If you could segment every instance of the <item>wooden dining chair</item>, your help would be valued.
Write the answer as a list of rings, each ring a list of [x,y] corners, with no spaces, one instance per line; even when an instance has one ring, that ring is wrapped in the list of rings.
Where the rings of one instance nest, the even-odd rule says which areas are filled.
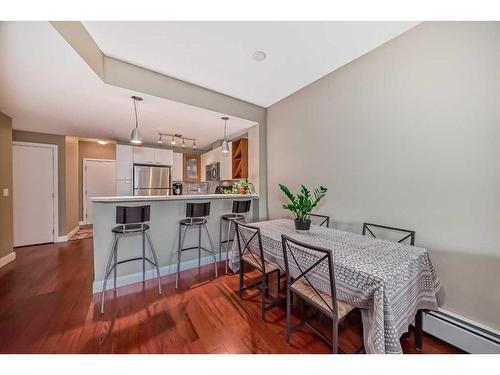
[[[279,298],[281,276],[280,269],[275,263],[267,262],[264,258],[264,253],[262,245],[262,240],[259,228],[251,225],[245,224],[239,221],[235,221],[236,233],[240,259],[239,272],[239,292],[241,297],[244,290],[254,287],[258,287],[262,293],[262,301],[261,305],[262,313],[262,319],[265,320],[266,311],[271,308],[285,302],[284,298]],[[261,280],[246,286],[244,280],[245,276],[245,272],[244,268],[245,264],[249,265],[254,269],[261,273]],[[278,296],[274,297],[269,294],[269,275],[277,273],[278,288]],[[269,299],[270,303],[267,303]]]
[[[332,347],[332,352],[336,354],[339,350],[338,345],[338,325],[355,307],[341,301],[337,300],[334,270],[331,251],[320,247],[310,245],[296,240],[282,233],[282,243],[285,266],[287,286],[286,331],[286,340],[289,344],[291,334],[304,325],[308,327],[325,342]],[[310,317],[306,318],[292,328],[291,324],[292,300],[293,296],[299,297],[318,311],[332,319],[333,326],[331,340],[325,336],[309,323],[317,317],[317,313]],[[314,271],[328,274],[328,279],[320,282],[314,282],[311,276]],[[323,284],[323,290],[318,290],[319,284]]]
[[[328,227],[330,226],[330,216],[326,215],[318,214],[310,214],[311,220],[314,224],[315,223],[317,224],[315,225]]]
[[[415,242],[416,232],[412,230],[410,230],[399,228],[382,225],[364,222],[363,225],[362,234],[365,236],[367,232],[374,238],[378,238],[375,233],[376,229],[374,228],[380,229],[394,233],[399,232],[403,233],[403,237],[396,242],[403,243],[408,240],[410,241],[410,245],[414,246]],[[388,238],[383,238],[386,239]]]

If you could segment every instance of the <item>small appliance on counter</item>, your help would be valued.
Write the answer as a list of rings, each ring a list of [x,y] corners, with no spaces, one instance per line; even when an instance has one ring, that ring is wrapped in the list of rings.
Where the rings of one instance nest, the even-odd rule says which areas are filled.
[[[172,194],[175,195],[182,195],[183,193],[183,184],[179,182],[176,182],[172,184]]]
[[[233,188],[232,185],[228,186],[222,185],[218,185],[215,189],[215,194],[225,194],[231,192]]]

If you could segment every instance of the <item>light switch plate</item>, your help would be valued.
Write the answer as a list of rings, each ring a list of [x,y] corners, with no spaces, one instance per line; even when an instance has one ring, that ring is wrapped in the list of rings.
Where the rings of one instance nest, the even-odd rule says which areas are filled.
[[[8,197],[9,195],[9,190],[8,188],[4,188],[3,191],[3,195],[4,197]]]

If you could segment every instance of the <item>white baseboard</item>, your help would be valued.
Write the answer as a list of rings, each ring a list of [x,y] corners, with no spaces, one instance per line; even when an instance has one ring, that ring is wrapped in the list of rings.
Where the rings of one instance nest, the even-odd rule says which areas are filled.
[[[81,226],[82,225],[86,225],[86,221],[79,221],[79,225]]]
[[[56,243],[68,241],[70,237],[71,238],[79,229],[79,226],[72,230],[67,234],[63,236],[58,236],[55,241]]]
[[[15,260],[16,256],[14,251],[1,258],[0,259],[0,268],[6,265],[14,260]]]
[[[423,327],[424,331],[467,352],[474,354],[500,354],[500,333],[494,329],[442,309],[438,311],[431,311],[424,314]]]
[[[117,287],[125,286],[139,282],[142,282],[142,271],[133,274],[117,277]],[[177,267],[176,263],[166,266],[160,267],[160,276],[163,276],[176,273]],[[180,268],[181,271],[198,267],[198,258],[181,263]],[[148,268],[146,271],[146,280],[152,279],[156,278],[156,271],[149,263]],[[94,281],[93,286],[93,294],[102,292],[103,281]],[[213,260],[212,256],[206,256],[201,258],[201,266],[213,264]],[[109,290],[113,288],[112,275],[108,280],[106,290]],[[225,254],[223,251],[222,255],[222,259],[225,260]],[[216,260],[219,261],[219,257],[217,253]],[[139,260],[136,264],[140,265]]]

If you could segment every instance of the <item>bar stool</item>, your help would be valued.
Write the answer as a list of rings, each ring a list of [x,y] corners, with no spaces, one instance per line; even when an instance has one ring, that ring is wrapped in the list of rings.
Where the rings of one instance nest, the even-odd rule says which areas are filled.
[[[136,207],[120,206],[116,206],[116,224],[121,224],[111,229],[114,236],[111,247],[104,276],[104,280],[101,299],[101,313],[104,313],[105,294],[106,290],[107,280],[111,272],[114,271],[113,278],[114,282],[113,288],[116,292],[117,270],[117,266],[120,264],[133,261],[142,260],[143,278],[143,282],[145,282],[146,261],[153,265],[156,269],[158,284],[158,289],[160,294],[162,293],[158,258],[150,237],[149,232],[150,226],[146,223],[150,221],[150,205]],[[119,238],[128,235],[141,232],[142,238],[142,256],[122,260],[118,261],[117,254]],[[148,241],[153,261],[146,256],[146,239]]]
[[[244,214],[249,212],[251,204],[251,200],[245,200],[243,201],[233,201],[232,212],[231,214],[226,214],[221,216],[220,220],[219,243],[219,260],[222,260],[222,249],[225,243],[226,254],[225,263],[225,272],[227,275],[228,269],[228,253],[230,249],[229,243],[234,241],[234,233],[232,237],[231,236],[232,225],[237,219],[246,223]],[[227,226],[227,235],[224,241],[222,235],[223,231],[223,226],[225,223]]]
[[[179,279],[181,258],[182,252],[194,249],[198,249],[198,268],[201,264],[201,249],[213,255],[214,262],[215,276],[216,278],[218,276],[217,267],[217,263],[213,246],[207,226],[207,218],[210,213],[210,202],[206,202],[204,203],[186,203],[186,218],[179,221],[178,257],[176,279],[176,289],[178,289],[178,283]],[[195,228],[196,226],[198,229],[198,246],[186,248],[183,247],[187,231],[191,228]],[[205,229],[210,244],[211,250],[201,246],[202,238],[202,228]]]

